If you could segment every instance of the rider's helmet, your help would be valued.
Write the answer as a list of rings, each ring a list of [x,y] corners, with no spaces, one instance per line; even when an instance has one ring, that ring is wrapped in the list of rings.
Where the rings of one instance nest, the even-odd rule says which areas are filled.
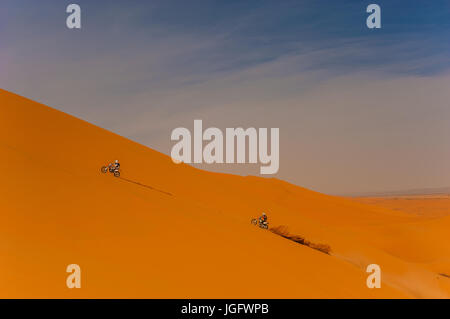
[[[115,163],[119,163],[119,161],[117,160],[115,160]]]
[[[264,212],[261,214],[264,216],[266,216],[266,213]]]

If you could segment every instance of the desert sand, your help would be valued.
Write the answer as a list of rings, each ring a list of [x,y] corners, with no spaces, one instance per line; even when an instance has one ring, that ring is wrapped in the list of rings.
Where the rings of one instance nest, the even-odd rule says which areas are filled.
[[[0,164],[1,168],[0,199],[0,298],[339,298],[449,298],[450,292],[450,248],[450,216],[424,216],[311,191],[273,178],[248,177],[206,172],[184,164],[176,165],[168,156],[59,111],[0,89]],[[251,225],[250,220],[263,212],[268,212],[270,227],[285,226],[290,233],[304,238],[313,243],[328,245],[332,250],[327,254]],[[369,289],[366,285],[366,266],[373,263],[380,265],[382,272],[382,285],[380,289]],[[82,284],[81,289],[67,289],[66,284],[66,266],[75,263],[81,266]],[[119,158],[123,167],[121,179],[100,172],[100,166]]]

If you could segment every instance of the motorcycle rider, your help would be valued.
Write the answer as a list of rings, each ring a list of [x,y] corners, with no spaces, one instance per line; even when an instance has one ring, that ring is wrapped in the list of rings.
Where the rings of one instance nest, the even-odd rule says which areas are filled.
[[[119,170],[120,168],[120,164],[118,160],[115,160],[114,166],[116,170]]]
[[[261,225],[265,225],[267,222],[267,216],[265,212],[263,212],[259,219]]]

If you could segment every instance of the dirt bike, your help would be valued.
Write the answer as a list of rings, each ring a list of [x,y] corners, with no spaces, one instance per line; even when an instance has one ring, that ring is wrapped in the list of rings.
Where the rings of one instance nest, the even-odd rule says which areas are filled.
[[[111,165],[106,166],[102,166],[101,171],[103,173],[107,173],[108,171],[114,175],[116,177],[120,177],[120,173],[119,169],[115,167],[116,166],[109,164]]]
[[[261,228],[266,229],[268,229],[268,222],[266,221],[262,222],[259,218],[253,218],[251,221],[251,222],[253,225],[257,225]]]

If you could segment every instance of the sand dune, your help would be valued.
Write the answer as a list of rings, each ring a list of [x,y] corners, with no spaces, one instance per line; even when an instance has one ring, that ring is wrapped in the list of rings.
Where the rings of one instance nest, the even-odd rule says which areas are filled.
[[[236,176],[202,171],[183,164],[177,165],[167,156],[76,118],[0,89],[0,163],[2,170],[0,189],[0,297],[119,298],[404,298],[430,297],[449,298],[450,291],[450,262],[449,217],[432,219],[315,192],[275,179]],[[290,233],[332,247],[329,255],[251,225],[249,220],[264,211],[268,212],[271,226],[285,226]],[[82,289],[68,289],[65,284],[67,264],[78,263],[82,270]],[[369,289],[366,285],[366,266],[372,263],[380,264],[382,271],[382,289]],[[122,179],[100,172],[100,166],[117,158],[122,162]]]

